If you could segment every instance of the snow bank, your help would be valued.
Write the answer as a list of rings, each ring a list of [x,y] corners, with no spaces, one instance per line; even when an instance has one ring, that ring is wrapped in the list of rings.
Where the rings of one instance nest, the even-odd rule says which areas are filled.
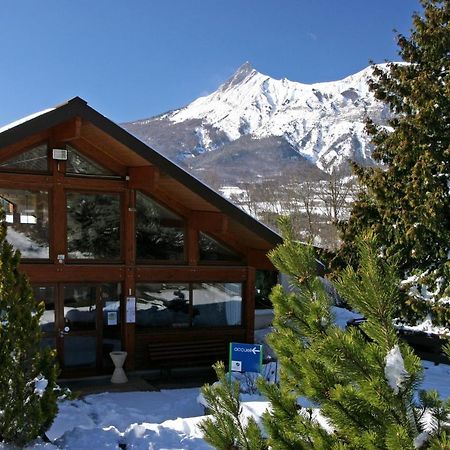
[[[60,403],[60,409],[54,424],[48,434],[53,443],[44,442],[40,440],[29,446],[26,450],[56,450],[60,449],[75,450],[119,449],[119,445],[126,445],[129,450],[143,449],[148,450],[164,449],[169,450],[212,450],[202,439],[202,435],[198,427],[199,422],[205,418],[203,408],[196,400],[199,394],[199,389],[182,389],[153,392],[109,393],[93,395],[74,401],[64,401]],[[444,399],[450,396],[450,366],[442,364],[437,366],[429,362],[423,362],[425,376],[423,389],[436,389]],[[247,417],[251,415],[260,423],[262,414],[271,406],[262,396],[242,394],[243,413]],[[330,425],[315,406],[298,399],[303,414],[309,414],[326,429],[332,432]],[[386,360],[393,363],[393,367],[402,368],[402,362],[394,346]],[[428,437],[424,434],[419,434],[414,442],[418,446]],[[393,380],[398,380],[394,369],[387,370]],[[0,444],[0,450],[14,450],[5,444]]]

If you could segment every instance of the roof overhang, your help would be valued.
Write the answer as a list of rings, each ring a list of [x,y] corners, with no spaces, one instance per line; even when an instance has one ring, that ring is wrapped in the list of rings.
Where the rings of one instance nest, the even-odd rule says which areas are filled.
[[[64,123],[76,119],[80,119],[85,133],[98,133],[120,147],[128,149],[133,157],[132,165],[137,166],[154,165],[163,173],[172,179],[177,186],[186,188],[215,209],[221,212],[234,222],[238,229],[244,231],[244,236],[238,237],[245,239],[250,236],[260,243],[255,247],[261,251],[267,250],[282,242],[281,236],[232,203],[179,166],[156,151],[115,123],[92,108],[82,98],[76,97],[65,103],[15,122],[0,129],[0,150],[26,139],[33,135],[37,135],[51,128],[57,127]]]

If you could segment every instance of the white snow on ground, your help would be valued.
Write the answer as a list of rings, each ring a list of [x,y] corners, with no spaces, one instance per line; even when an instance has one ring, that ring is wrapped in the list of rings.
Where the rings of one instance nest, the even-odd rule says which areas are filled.
[[[55,422],[46,434],[51,443],[38,440],[25,450],[83,450],[120,449],[119,445],[126,445],[127,450],[210,450],[211,448],[202,438],[202,434],[198,427],[199,422],[205,418],[203,406],[198,403],[200,388],[189,388],[146,392],[106,393],[86,396],[77,400],[61,402]],[[450,365],[435,365],[430,362],[423,362],[424,369],[424,380],[421,389],[436,389],[443,399],[450,397]],[[260,424],[262,415],[270,406],[263,396],[247,393],[242,395],[243,416],[253,416]],[[299,399],[299,405],[306,409],[305,413],[311,412],[315,420],[331,431],[330,425],[317,409],[305,399]],[[343,326],[347,320],[358,315],[341,308],[333,308],[339,326]],[[262,371],[265,378],[273,379],[277,370],[276,364],[272,362],[268,370]],[[256,340],[263,341],[270,328],[256,332]],[[0,442],[0,450],[12,450],[14,449]],[[242,376],[242,382],[247,381],[248,376]]]
[[[55,422],[47,434],[52,443],[47,443],[40,440],[29,446],[26,450],[54,450],[59,449],[76,450],[119,449],[119,444],[127,444],[127,449],[158,450],[211,450],[210,446],[204,442],[197,424],[204,418],[203,407],[196,402],[200,392],[198,388],[187,389],[165,390],[158,392],[106,393],[88,396],[79,400],[62,402]],[[450,366],[441,364],[436,366],[432,363],[424,362],[425,378],[422,388],[436,389],[444,399],[450,396]],[[243,413],[247,418],[250,414],[259,422],[264,411],[269,408],[269,404],[259,395],[244,394],[242,398],[243,402]],[[329,426],[317,411],[312,411],[316,419],[325,426]],[[9,446],[0,444],[0,450],[12,450]]]

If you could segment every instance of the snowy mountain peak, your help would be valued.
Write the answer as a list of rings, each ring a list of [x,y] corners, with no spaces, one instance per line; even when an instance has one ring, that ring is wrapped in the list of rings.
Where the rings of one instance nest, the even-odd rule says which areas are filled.
[[[176,124],[189,120],[201,120],[202,126],[196,130],[199,140],[198,148],[208,151],[219,149],[220,145],[211,136],[212,131],[225,135],[223,142],[233,142],[248,134],[255,139],[274,137],[282,137],[301,154],[323,170],[329,171],[346,162],[349,158],[364,163],[371,163],[369,141],[364,131],[366,117],[370,116],[374,121],[382,121],[386,119],[386,112],[369,91],[368,80],[371,74],[371,67],[338,81],[309,84],[290,81],[286,79],[277,80],[258,72],[247,62],[240,67],[231,78],[210,95],[197,99],[189,105],[168,115],[168,119]]]
[[[253,67],[250,62],[246,61],[243,65],[241,65],[238,69],[226,82],[219,87],[220,91],[224,92],[237,86],[242,83],[246,79],[258,73]]]
[[[330,172],[348,165],[348,159],[364,165],[372,165],[370,141],[364,130],[367,116],[377,123],[386,123],[391,115],[386,107],[375,99],[369,88],[368,81],[372,74],[371,66],[341,80],[308,84],[292,81],[285,78],[278,80],[257,71],[250,63],[246,62],[212,94],[197,99],[185,107],[165,114],[156,118],[135,122],[129,125],[128,129],[147,140],[149,144],[168,154],[175,160],[190,167],[194,165],[201,171],[207,166],[222,173],[226,169],[217,166],[221,157],[224,164],[231,164],[234,172],[238,159],[246,152],[247,163],[253,153],[255,159],[265,158],[265,168],[254,169],[259,175],[267,177],[272,166],[277,174],[282,172],[279,161],[273,161],[269,158],[282,158],[287,165],[295,158],[305,161],[323,171]]]

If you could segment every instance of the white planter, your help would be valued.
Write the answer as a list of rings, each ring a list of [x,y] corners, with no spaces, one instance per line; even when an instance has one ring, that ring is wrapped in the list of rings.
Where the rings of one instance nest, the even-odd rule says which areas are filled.
[[[110,356],[114,364],[115,368],[111,380],[112,383],[127,383],[128,379],[123,369],[123,365],[127,356],[127,352],[123,351],[114,351],[110,352]]]

